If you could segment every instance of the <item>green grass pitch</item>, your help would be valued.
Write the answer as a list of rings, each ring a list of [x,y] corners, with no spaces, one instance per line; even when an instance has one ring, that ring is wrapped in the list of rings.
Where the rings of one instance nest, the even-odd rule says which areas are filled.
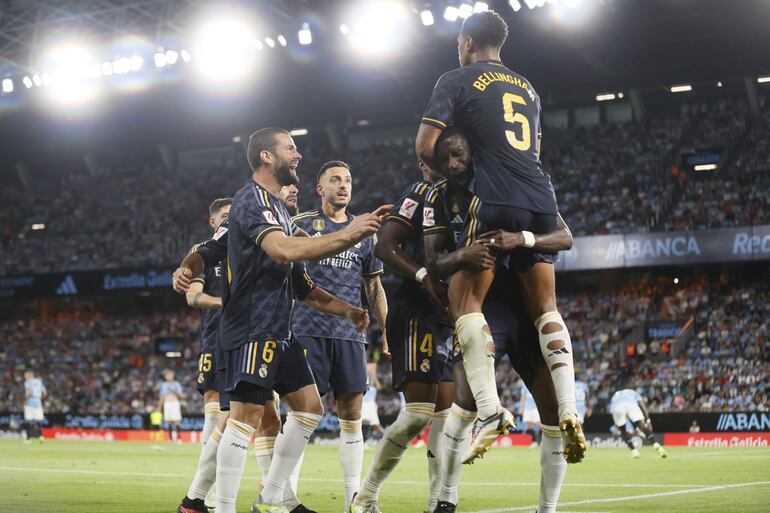
[[[193,476],[199,450],[197,446],[122,442],[105,443],[48,441],[26,445],[17,440],[1,440],[0,445],[0,480],[3,492],[0,509],[4,513],[174,513]],[[631,460],[627,449],[591,449],[585,463],[569,466],[559,512],[628,512],[757,513],[770,511],[770,449],[709,449],[669,448],[669,460],[660,460],[651,448],[643,447],[641,460]],[[539,470],[539,450],[526,448],[497,448],[476,465],[465,467],[460,488],[462,512],[534,512],[538,494]],[[324,513],[341,513],[343,509],[341,473],[335,446],[311,446],[307,452],[300,483],[300,495],[305,504]],[[427,466],[424,449],[411,449],[383,489],[380,505],[384,513],[421,513],[426,505]],[[247,512],[256,493],[260,473],[251,451],[239,493],[238,512]],[[365,470],[375,451],[367,449]]]

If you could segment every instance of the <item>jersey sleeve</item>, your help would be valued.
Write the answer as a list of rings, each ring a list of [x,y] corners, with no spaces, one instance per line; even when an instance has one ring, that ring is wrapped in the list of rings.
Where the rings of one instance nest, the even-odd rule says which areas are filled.
[[[263,202],[249,202],[242,211],[242,215],[238,216],[240,228],[246,236],[254,240],[257,245],[260,245],[266,234],[275,231],[285,232],[283,228],[276,217],[267,200]]]
[[[453,70],[441,76],[434,87],[434,89],[428,104],[424,111],[421,122],[438,128],[443,129],[454,123],[454,113],[460,91],[458,79],[458,74],[459,70]]]
[[[429,235],[441,233],[449,233],[450,229],[450,224],[448,219],[446,219],[443,213],[443,209],[439,208],[439,200],[440,192],[438,189],[432,188],[426,196],[423,211],[423,222],[422,227],[424,235]]]
[[[383,273],[384,271],[383,264],[374,254],[374,249],[376,242],[376,234],[371,237],[367,238],[365,242],[365,253],[362,265],[362,277],[373,277]]]
[[[423,183],[418,183],[402,193],[386,217],[384,222],[395,222],[404,226],[413,231],[420,231],[422,222],[422,211],[424,202],[424,198],[422,194],[430,185]]]
[[[293,264],[292,269],[292,283],[295,296],[296,297],[301,300],[311,292],[315,285],[307,272],[305,262],[298,262]]]
[[[228,219],[224,221],[210,239],[193,247],[191,251],[199,253],[203,259],[206,267],[211,267],[216,265],[227,257],[227,244],[229,229]],[[196,280],[204,277],[200,276]],[[205,282],[205,279],[200,280]]]

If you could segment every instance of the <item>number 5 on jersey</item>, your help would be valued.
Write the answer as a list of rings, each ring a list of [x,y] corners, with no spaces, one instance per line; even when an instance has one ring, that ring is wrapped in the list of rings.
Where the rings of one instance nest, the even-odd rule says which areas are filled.
[[[524,114],[514,111],[514,104],[526,105],[525,99],[521,96],[508,92],[504,94],[502,99],[505,121],[513,124],[517,123],[521,125],[521,138],[518,138],[516,134],[513,130],[506,130],[505,132],[508,143],[516,149],[520,151],[528,151],[531,147],[531,134],[530,123],[528,119]]]

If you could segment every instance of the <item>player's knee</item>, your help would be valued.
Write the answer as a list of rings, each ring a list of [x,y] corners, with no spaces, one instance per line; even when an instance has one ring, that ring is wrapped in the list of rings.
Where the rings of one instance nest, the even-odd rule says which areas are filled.
[[[219,403],[219,395],[218,391],[214,390],[205,390],[204,393],[203,398],[204,404],[214,402]]]

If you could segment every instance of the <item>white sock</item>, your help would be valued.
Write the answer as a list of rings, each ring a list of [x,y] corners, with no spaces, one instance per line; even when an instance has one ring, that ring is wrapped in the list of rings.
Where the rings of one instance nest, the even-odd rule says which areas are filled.
[[[303,412],[290,412],[280,434],[276,439],[273,458],[268,475],[264,480],[265,486],[261,494],[263,503],[271,505],[281,505],[289,476],[296,465],[317,425],[321,419],[321,415]]]
[[[171,430],[171,440],[172,442],[176,442],[178,438],[178,427],[172,427]]]
[[[201,434],[201,452],[203,450],[217,424],[218,424],[221,412],[220,411],[218,402],[209,402],[204,405],[204,425]]]
[[[377,503],[380,490],[384,481],[397,465],[412,440],[418,435],[431,419],[435,405],[431,403],[415,403],[407,403],[405,411],[401,413],[393,424],[387,428],[379,445],[375,456],[370,466],[356,498],[356,503],[363,505]]]
[[[247,453],[251,438],[255,430],[252,426],[230,418],[221,439],[217,453],[216,481],[217,485],[216,494],[216,513],[236,513],[236,502],[239,487],[247,457]]]
[[[462,458],[469,448],[471,443],[471,433],[472,425],[476,417],[476,413],[462,408],[454,403],[444,424],[443,437],[439,447],[441,452],[440,460],[442,468],[441,475],[441,486],[439,494],[439,500],[446,501],[456,505],[458,501],[458,484],[462,467]]]
[[[347,420],[339,419],[340,427],[340,437],[339,456],[343,471],[343,478],[345,494],[345,510],[349,509],[353,496],[357,493],[360,486],[364,451],[364,444],[361,419],[355,420]]]
[[[552,311],[541,315],[535,322],[539,337],[541,351],[551,374],[557,400],[560,421],[565,415],[577,417],[577,413],[573,357],[571,339],[566,325],[558,312]],[[543,330],[547,327],[558,327],[559,329],[552,333],[544,334]]]
[[[298,486],[301,469],[304,461],[304,451],[298,460],[297,464],[291,474],[289,480],[289,484],[294,494],[298,494]]]
[[[450,410],[446,409],[439,412],[434,412],[428,439],[428,448],[427,452],[429,476],[428,512],[432,513],[437,505],[441,482],[441,470],[440,457],[441,451],[440,446],[444,425]]]
[[[255,454],[256,460],[262,474],[262,481],[261,485],[264,486],[264,480],[268,473],[272,459],[276,437],[268,436],[256,436],[254,439]]]
[[[556,509],[560,492],[568,465],[562,454],[562,441],[559,427],[542,425],[542,438],[540,448],[541,473],[540,494],[538,509],[538,513],[556,513]]]
[[[472,313],[461,316],[456,322],[456,329],[457,337],[463,353],[463,362],[468,382],[474,397],[478,410],[478,417],[484,419],[496,414],[500,405],[495,376],[494,362],[495,348],[489,327],[482,313]]]
[[[222,434],[215,426],[209,440],[203,445],[195,475],[187,494],[187,498],[204,500],[215,481],[217,465],[217,454]]]

